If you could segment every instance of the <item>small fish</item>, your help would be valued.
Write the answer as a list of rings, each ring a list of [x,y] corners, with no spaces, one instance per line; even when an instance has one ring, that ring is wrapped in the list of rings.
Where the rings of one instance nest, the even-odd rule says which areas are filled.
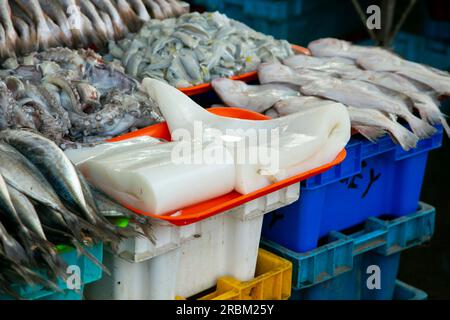
[[[9,5],[9,1],[7,0],[0,0],[0,22],[3,26],[5,31],[8,47],[9,46],[14,50],[18,41],[18,36],[14,27],[12,19],[12,14],[11,9]]]
[[[275,84],[253,85],[249,85],[242,81],[238,81],[225,78],[219,78],[212,81],[212,86],[221,99],[229,106],[243,108],[258,112],[263,112],[270,108],[278,101],[290,96],[300,96],[299,91],[287,85]]]
[[[93,3],[101,10],[107,13],[110,17],[113,23],[114,29],[116,35],[121,38],[122,37],[129,32],[121,17],[119,13],[113,4],[110,0],[92,0]]]
[[[19,191],[12,187],[8,185],[8,192],[11,198],[12,203],[24,225],[43,239],[47,240],[44,232],[38,215],[31,201],[23,194]]]
[[[38,0],[17,0],[16,2],[22,9],[24,11],[32,18],[36,26],[38,39],[38,43],[40,44],[43,49],[48,48],[50,43],[53,41],[53,36],[45,18],[45,15],[40,5]]]
[[[103,19],[100,17],[99,13],[91,1],[85,0],[79,0],[80,7],[83,12],[92,22],[93,26],[101,41],[106,41],[108,38],[108,31]]]
[[[151,0],[142,0],[149,9],[153,17],[160,20],[164,19],[165,17],[161,9],[157,3],[155,1]]]

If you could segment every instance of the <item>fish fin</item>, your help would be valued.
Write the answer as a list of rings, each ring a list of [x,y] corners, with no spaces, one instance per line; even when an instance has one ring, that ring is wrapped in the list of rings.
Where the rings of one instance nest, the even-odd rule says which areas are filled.
[[[431,125],[427,122],[411,114],[412,115],[408,115],[406,119],[411,128],[415,135],[419,137],[420,138],[428,138],[432,136],[437,130]]]
[[[400,124],[396,122],[392,122],[392,124],[389,128],[389,133],[393,139],[395,141],[406,151],[416,147],[419,137],[412,132],[410,131]]]
[[[82,245],[80,245],[76,239],[72,239],[75,240],[71,242],[74,247],[76,248],[77,252],[79,252],[90,260],[97,266],[103,270],[107,275],[111,276],[111,273],[107,267],[105,266],[97,259],[90,253],[86,250],[84,249]]]
[[[19,234],[20,239],[21,239],[25,249],[30,256],[37,259],[38,257],[49,267],[48,271],[52,272],[49,275],[55,278],[60,277],[64,280],[67,278],[67,274],[65,273],[66,267],[65,263],[59,258],[56,252],[54,245],[47,241],[42,239],[30,232],[28,233],[23,233]]]
[[[139,226],[142,230],[142,231],[146,238],[150,240],[152,243],[152,244],[156,245],[156,239],[153,233],[153,228],[149,220],[144,218],[144,219],[133,217],[132,218],[132,222]]]
[[[363,136],[370,141],[374,143],[382,136],[386,134],[386,131],[381,128],[377,127],[363,126],[354,126],[352,127],[356,130]]]
[[[22,245],[13,238],[11,237],[10,241],[4,241],[2,242],[2,246],[4,253],[6,257],[13,261],[20,262],[27,265],[31,264],[31,261]]]

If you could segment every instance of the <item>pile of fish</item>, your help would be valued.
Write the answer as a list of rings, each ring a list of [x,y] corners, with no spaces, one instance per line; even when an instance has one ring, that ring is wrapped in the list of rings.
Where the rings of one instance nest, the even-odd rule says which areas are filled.
[[[187,87],[207,82],[214,78],[231,76],[256,70],[260,62],[278,61],[294,54],[289,43],[283,40],[276,40],[272,37],[260,33],[237,21],[228,18],[224,15],[217,12],[200,14],[196,12],[183,15],[175,19],[153,20],[146,23],[138,33],[129,35],[119,42],[109,41],[109,53],[104,59],[119,60],[128,74],[140,80],[146,77],[162,80],[178,88]]]
[[[20,283],[32,284],[38,283],[55,290],[54,280],[58,277],[64,278],[66,267],[57,254],[55,244],[65,244],[75,247],[79,254],[84,254],[104,269],[104,267],[82,247],[102,241],[111,244],[114,249],[122,238],[132,235],[141,235],[136,231],[125,228],[118,228],[107,220],[104,216],[119,215],[133,218],[142,228],[142,232],[151,239],[151,230],[149,222],[143,217],[134,215],[91,187],[84,177],[68,159],[58,146],[44,137],[28,130],[7,130],[0,132],[0,290],[10,295],[18,296],[10,285]],[[44,274],[39,274],[31,270],[42,270]]]
[[[39,50],[44,50],[49,47],[64,46],[75,48],[93,45],[100,47],[104,46],[108,40],[121,38],[128,33],[137,31],[143,24],[153,18],[162,19],[173,17],[189,12],[189,5],[175,0],[58,0],[0,0],[0,59]]]
[[[73,50],[65,48],[51,48],[45,51],[18,58],[9,58],[3,65],[8,69],[0,70],[0,130],[8,128],[28,128],[38,131],[55,142],[62,148],[76,147],[83,143],[92,143],[112,137],[136,128],[147,126],[162,120],[154,104],[139,88],[138,82],[123,73],[120,67],[104,63],[101,57],[91,50]]]
[[[272,117],[284,116],[309,108],[313,108],[327,103],[331,100],[345,104],[348,108],[353,128],[373,142],[387,132],[406,150],[415,147],[419,139],[431,136],[436,130],[432,125],[441,124],[449,136],[450,129],[439,107],[439,97],[450,95],[450,74],[430,67],[407,61],[388,51],[380,48],[359,46],[337,39],[326,38],[311,42],[308,47],[313,55],[297,55],[286,58],[280,63],[264,63],[259,66],[258,74],[261,85],[248,85],[243,82],[224,78],[212,80],[212,85],[225,104],[230,106],[246,108],[259,112],[263,112]],[[399,117],[411,127],[412,132],[397,122]],[[421,117],[416,117],[415,112]]]

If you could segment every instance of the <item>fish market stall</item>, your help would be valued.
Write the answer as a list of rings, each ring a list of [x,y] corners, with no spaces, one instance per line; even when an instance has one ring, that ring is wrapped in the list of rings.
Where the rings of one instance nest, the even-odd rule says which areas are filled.
[[[385,48],[359,45],[332,37],[313,40],[306,48],[260,32],[219,12],[190,12],[190,4],[176,0],[10,0],[0,1],[0,299],[109,300],[169,300],[194,297],[225,299],[306,299],[310,298],[393,299],[398,296],[407,296],[408,286],[396,278],[401,251],[430,239],[434,229],[434,208],[419,201],[428,153],[441,145],[444,133],[450,137],[450,128],[440,102],[450,94],[450,73],[404,59]],[[384,264],[389,273],[381,294],[369,295],[363,289],[349,286],[339,291],[341,276],[357,278],[364,267],[369,263]],[[332,272],[324,277],[323,267],[331,265]],[[373,245],[377,238],[385,247]],[[395,246],[394,234],[402,245]],[[400,235],[397,230],[413,230]]]

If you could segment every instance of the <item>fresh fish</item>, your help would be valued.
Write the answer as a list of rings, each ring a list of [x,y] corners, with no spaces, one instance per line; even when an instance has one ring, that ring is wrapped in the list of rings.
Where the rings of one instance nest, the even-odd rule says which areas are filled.
[[[152,0],[158,4],[166,19],[167,18],[174,16],[174,14],[170,5],[164,0]]]
[[[323,78],[328,78],[331,76],[324,71],[316,70],[302,69],[300,72],[280,63],[264,63],[258,66],[258,76],[259,80],[262,84],[273,83],[287,83],[298,86],[301,86],[309,83],[310,81],[319,80]]]
[[[8,186],[8,192],[11,198],[12,203],[18,214],[20,219],[26,227],[41,237],[41,238],[46,240],[46,236],[44,232],[38,215],[31,201],[23,194],[19,191],[14,188],[15,187]]]
[[[139,18],[142,22],[146,22],[152,19],[144,4],[142,0],[131,0],[129,1],[135,12],[138,14]]]
[[[110,16],[113,23],[115,33],[118,37],[122,37],[129,32],[121,17],[119,13],[113,4],[110,0],[92,0],[93,3],[101,10],[105,12]]]
[[[133,32],[134,32],[138,31],[141,25],[139,18],[130,5],[127,0],[114,0],[115,4],[118,11],[121,16],[123,21],[129,26],[129,30]]]
[[[2,139],[11,145],[24,155],[26,155],[35,166],[40,170],[50,183],[58,195],[62,199],[72,207],[83,213],[84,217],[92,215],[92,208],[89,208],[84,195],[82,185],[75,167],[74,166],[59,147],[51,141],[39,135],[29,131],[19,130],[6,130],[0,133],[0,139]],[[111,240],[116,240],[111,232]],[[97,223],[96,227],[103,227]]]
[[[402,147],[406,152],[412,148],[415,148],[419,138],[404,127],[398,123],[393,121],[379,110],[359,108],[348,107],[348,110],[352,126],[358,129],[359,126],[377,128],[388,132]],[[377,137],[372,136],[363,129],[361,133],[370,140],[374,141]]]
[[[99,37],[101,41],[106,41],[108,38],[108,31],[103,19],[100,17],[99,13],[91,1],[85,0],[79,0],[80,7],[83,12],[92,22],[93,26]]]
[[[165,18],[165,17],[161,9],[157,3],[155,1],[151,0],[142,0],[149,9],[153,17],[161,20]]]
[[[275,84],[249,85],[242,81],[238,81],[225,78],[219,78],[212,81],[212,85],[214,89],[219,96],[228,106],[237,107],[248,109],[258,112],[263,112],[271,107],[278,101],[290,96],[299,96],[299,91],[287,85]]]
[[[79,5],[76,0],[59,0],[60,4],[61,4],[62,8],[67,15],[70,30],[72,37],[72,43],[75,48],[80,46],[83,44],[83,40],[86,36],[83,33],[84,30],[83,25],[83,20]]]
[[[355,62],[350,59],[338,57],[326,57],[322,58],[301,54],[297,54],[284,59],[282,60],[283,64],[288,66],[294,69],[300,68],[301,69],[307,68],[320,69],[326,69],[335,67],[346,66],[354,66]]]
[[[387,95],[377,86],[362,81],[354,80],[342,80],[334,78],[326,78],[311,81],[307,84],[300,87],[301,94],[319,96],[324,97],[353,107],[375,109],[384,112],[392,113],[401,117],[406,120],[411,127],[413,131],[418,137],[423,138],[428,137],[435,133],[436,129],[424,121],[414,116],[403,101]]]
[[[22,9],[24,11],[32,18],[36,26],[38,39],[37,39],[42,48],[47,48],[52,41],[52,34],[48,25],[43,11],[40,5],[38,0],[17,0],[16,2]]]
[[[53,245],[44,239],[40,238],[39,236],[27,229],[21,220],[11,200],[6,183],[3,178],[2,174],[0,174],[0,217],[7,228],[12,231],[19,241],[32,262],[36,263],[36,259],[41,258],[48,266],[53,275],[58,276],[64,276],[63,264],[57,255]]]
[[[370,54],[362,55],[357,59],[357,63],[366,69],[378,71],[394,72],[406,77],[427,85],[441,95],[450,95],[450,74],[441,72],[436,72],[432,69],[420,64],[404,60],[396,56],[384,54],[382,55],[371,53]]]
[[[57,24],[58,28],[62,31],[63,37],[63,43],[68,46],[72,46],[72,35],[70,25],[66,14],[61,6],[58,1],[43,0],[39,0],[39,3],[43,11],[47,15]]]
[[[1,251],[5,256],[9,258],[13,261],[20,263],[29,263],[29,259],[22,246],[8,233],[6,229],[0,220],[0,237]],[[2,177],[0,173],[0,180],[3,182],[1,186],[5,187],[5,185]]]
[[[274,108],[280,116],[285,116],[305,110],[309,108],[314,108],[328,103],[332,103],[331,101],[312,96],[300,96],[296,97],[294,96],[292,97],[288,97],[283,99],[279,101],[274,104]]]
[[[9,1],[7,0],[0,0],[0,22],[3,26],[5,31],[7,41],[7,45],[13,48],[13,50],[16,46],[18,40],[18,36],[14,27],[12,19],[12,14],[11,9],[9,5]]]

